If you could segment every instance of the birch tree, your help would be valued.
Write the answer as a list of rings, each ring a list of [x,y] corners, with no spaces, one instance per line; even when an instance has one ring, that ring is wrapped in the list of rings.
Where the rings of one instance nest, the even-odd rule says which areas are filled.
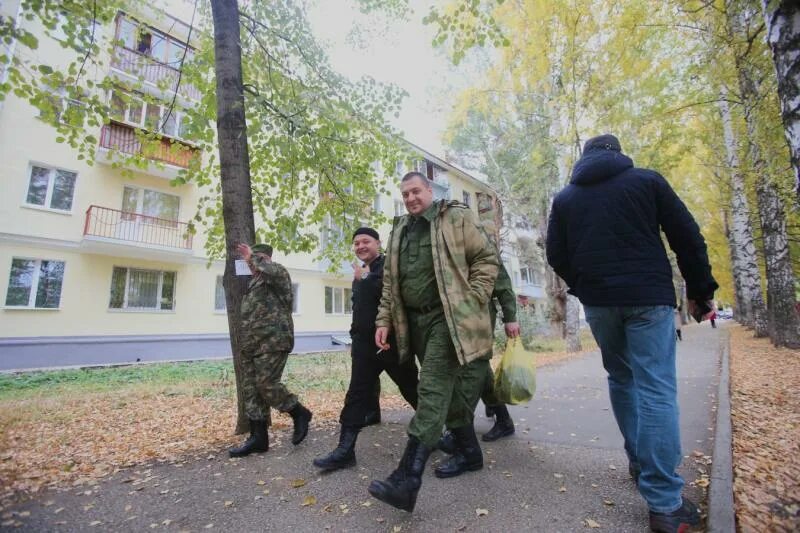
[[[763,11],[766,27],[766,40],[771,49],[778,82],[778,92],[781,104],[781,114],[786,140],[790,149],[791,161],[795,175],[795,191],[800,196],[800,3],[792,0],[762,0]]]

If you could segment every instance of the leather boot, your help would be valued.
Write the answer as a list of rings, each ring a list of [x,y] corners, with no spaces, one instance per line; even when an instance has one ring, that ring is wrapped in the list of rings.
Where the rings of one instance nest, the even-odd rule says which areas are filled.
[[[381,424],[381,414],[380,409],[376,409],[378,410],[371,411],[366,414],[364,422],[364,427]]]
[[[357,463],[354,451],[357,438],[360,428],[353,426],[342,426],[341,428],[338,446],[326,456],[314,459],[313,464],[317,467],[322,469],[331,471],[353,466]]]
[[[294,426],[292,438],[292,444],[297,445],[303,441],[307,435],[309,427],[309,423],[312,418],[312,413],[306,408],[298,402],[296,406],[288,412],[293,420]]]
[[[438,449],[446,454],[451,455],[455,453],[457,449],[455,437],[451,430],[445,430],[437,444]]]
[[[410,512],[414,509],[418,493],[421,486],[421,478],[431,450],[415,437],[409,436],[405,451],[397,468],[385,481],[373,480],[368,487],[369,493],[374,497],[399,509]]]
[[[253,420],[249,420],[250,426],[250,436],[240,446],[229,449],[229,457],[243,457],[253,453],[259,453],[268,451],[269,446],[266,420]]]
[[[489,442],[495,441],[501,438],[515,434],[515,427],[505,404],[500,404],[498,405],[492,406],[496,416],[496,421],[493,427],[487,433],[482,436],[482,441]]]
[[[451,430],[455,437],[457,451],[446,461],[435,469],[434,473],[437,478],[448,478],[458,476],[467,471],[476,471],[482,469],[483,465],[483,459],[482,452],[475,432],[473,423],[469,425],[457,428]]]

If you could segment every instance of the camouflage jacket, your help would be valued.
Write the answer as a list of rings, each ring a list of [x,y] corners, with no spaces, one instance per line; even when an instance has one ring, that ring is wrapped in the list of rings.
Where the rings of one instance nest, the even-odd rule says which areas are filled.
[[[498,271],[499,262],[495,248],[482,230],[475,214],[466,206],[458,202],[440,201],[438,210],[430,226],[434,266],[438,289],[451,337],[459,360],[462,365],[479,358],[491,356],[493,335],[489,313],[489,304]],[[375,326],[386,326],[395,334],[400,361],[408,360],[411,356],[407,315],[402,299],[399,284],[399,251],[401,236],[411,217],[409,214],[394,218],[393,227],[388,240],[381,300]]]
[[[293,321],[292,317],[293,295],[290,275],[282,265],[264,260],[254,255],[252,261],[258,272],[251,280],[241,305],[241,350],[260,352],[288,352],[293,349],[294,343]]]

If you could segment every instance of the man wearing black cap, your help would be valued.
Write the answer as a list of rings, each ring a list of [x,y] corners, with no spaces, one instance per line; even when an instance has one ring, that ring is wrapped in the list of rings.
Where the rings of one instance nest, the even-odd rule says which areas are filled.
[[[256,244],[252,248],[246,244],[238,244],[238,251],[241,258],[246,261],[253,275],[241,305],[241,322],[240,345],[243,376],[241,385],[245,409],[250,422],[251,436],[241,445],[229,450],[230,457],[241,457],[254,453],[267,451],[269,443],[267,429],[270,424],[270,407],[289,414],[295,423],[291,442],[296,445],[305,440],[312,414],[280,381],[288,356],[294,345],[294,338],[292,314],[293,294],[290,275],[282,265],[272,262],[272,246],[264,244]]]
[[[686,282],[689,312],[701,321],[718,285],[712,276],[705,242],[694,219],[665,179],[655,171],[634,167],[632,160],[623,154],[618,139],[612,135],[603,135],[587,140],[581,158],[576,162],[569,184],[554,198],[548,226],[546,248],[548,262],[584,305],[586,319],[599,346],[608,378],[611,406],[623,437],[631,474],[650,509],[650,528],[658,532],[681,532],[701,521],[697,507],[681,494],[685,482],[677,472],[681,457],[677,395],[673,309],[677,305],[671,267],[661,237],[662,230],[677,257],[678,265]]]
[[[391,348],[377,352],[374,342],[376,317],[383,286],[384,255],[380,253],[380,239],[377,231],[366,226],[355,230],[353,237],[353,247],[358,260],[354,265],[354,279],[352,283],[352,322],[350,332],[352,341],[351,354],[351,379],[340,416],[341,431],[338,446],[330,453],[313,461],[314,465],[325,470],[335,470],[355,465],[356,460],[354,450],[357,437],[369,412],[374,406],[380,375],[384,370],[397,385],[402,395],[414,409],[417,403],[418,369],[413,359],[399,364],[395,343],[391,341]]]

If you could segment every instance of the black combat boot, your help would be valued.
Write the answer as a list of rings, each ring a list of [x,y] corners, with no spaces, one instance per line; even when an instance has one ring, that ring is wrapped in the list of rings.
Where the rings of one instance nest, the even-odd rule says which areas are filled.
[[[496,416],[496,421],[493,427],[487,433],[482,436],[482,441],[489,442],[495,441],[501,438],[515,434],[515,427],[505,404],[499,404],[492,407]]]
[[[268,451],[269,446],[266,420],[253,420],[249,420],[250,426],[250,435],[248,439],[243,442],[240,446],[229,449],[229,457],[243,457],[253,453],[259,453]]]
[[[381,423],[381,413],[379,407],[378,409],[368,412],[365,417],[364,424],[365,428],[367,426],[377,425]]]
[[[293,420],[294,426],[292,438],[292,443],[296,445],[300,444],[308,434],[309,424],[312,418],[312,412],[310,411],[298,402],[296,406],[288,412]]]
[[[437,448],[441,451],[449,455],[455,454],[457,448],[456,445],[456,439],[451,430],[445,430],[442,435],[437,444]]]
[[[353,426],[342,426],[340,432],[339,442],[337,447],[331,452],[325,456],[313,460],[314,466],[326,470],[336,470],[353,466],[357,463],[354,451],[357,438],[360,428]]]
[[[482,452],[475,432],[473,423],[469,425],[457,428],[451,430],[455,438],[456,444],[456,451],[442,464],[435,469],[434,473],[437,478],[448,478],[458,476],[467,471],[476,471],[482,469],[483,465],[483,459]]]
[[[432,450],[426,446],[413,436],[409,436],[406,448],[397,469],[384,481],[374,479],[367,489],[372,496],[399,509],[411,512],[413,511],[421,484],[421,479],[425,466]]]

